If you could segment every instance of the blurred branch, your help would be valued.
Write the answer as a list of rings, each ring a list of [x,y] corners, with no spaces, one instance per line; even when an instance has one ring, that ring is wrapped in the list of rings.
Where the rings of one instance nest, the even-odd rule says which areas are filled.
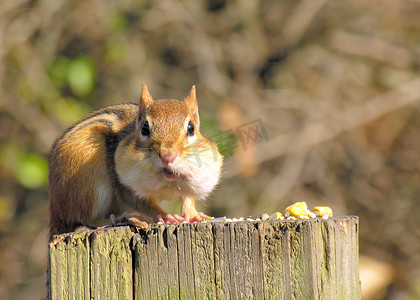
[[[29,131],[35,134],[39,140],[37,144],[43,153],[48,153],[50,146],[59,133],[57,126],[51,121],[43,115],[34,107],[28,103],[23,103],[20,101],[11,97],[6,97],[3,95],[6,99],[3,103],[5,111],[6,111],[17,120],[19,121],[19,123]]]
[[[180,19],[184,21],[182,22],[174,22],[174,24],[189,42],[189,46],[194,57],[201,83],[205,84],[208,89],[218,95],[225,95],[227,92],[230,80],[219,70],[215,52],[213,48],[214,44],[205,30],[204,30],[202,21],[197,17],[203,13],[197,10],[202,9],[194,3],[190,3],[189,9],[194,12],[187,10],[185,6],[172,1],[167,1],[161,6],[165,14],[165,19],[171,20],[175,14]],[[185,30],[185,24],[182,23],[187,21],[193,30]]]
[[[413,57],[409,50],[403,47],[398,46],[379,38],[371,36],[363,36],[358,34],[354,34],[340,30],[334,30],[330,35],[330,44],[332,48],[344,53],[368,58],[401,68],[408,68],[413,62]]]
[[[306,156],[312,147],[314,147],[320,143],[334,138],[343,133],[372,121],[384,115],[392,112],[420,100],[420,76],[418,78],[402,85],[382,95],[372,98],[364,104],[356,106],[344,112],[340,112],[326,120],[306,125],[300,133],[296,134],[297,138],[291,141],[291,144],[284,148],[276,148],[284,143],[283,139],[271,141],[270,143],[279,143],[280,145],[268,145],[262,147],[271,147],[275,149],[281,149],[276,156],[286,155],[286,159],[282,168],[269,184],[262,195],[262,199],[280,199],[285,195],[298,180]],[[266,157],[264,149],[260,149],[258,159],[261,163],[275,157]]]
[[[280,171],[267,186],[261,197],[262,201],[267,201],[269,198],[271,203],[275,203],[275,200],[283,197],[297,181],[303,166],[305,158],[311,148],[321,143],[332,139],[347,131],[366,124],[384,115],[416,102],[420,99],[420,76],[414,80],[404,84],[392,90],[368,100],[365,104],[358,105],[345,111],[336,113],[332,116],[322,121],[308,123],[302,130],[294,135],[296,139],[289,136],[281,136],[273,137],[268,144],[261,144],[257,153],[257,163],[262,163],[276,158],[281,156],[285,156],[285,161]],[[224,178],[231,178],[238,174],[236,167],[235,157],[227,161]]]
[[[300,1],[296,8],[290,15],[286,23],[283,28],[282,35],[285,40],[285,45],[291,47],[295,46],[302,38],[306,30],[311,24],[314,18],[322,8],[329,0],[303,0],[305,1]]]

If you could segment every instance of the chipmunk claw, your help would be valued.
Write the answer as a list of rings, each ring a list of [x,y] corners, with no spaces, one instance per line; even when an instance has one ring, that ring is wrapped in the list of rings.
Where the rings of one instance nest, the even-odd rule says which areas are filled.
[[[202,221],[211,219],[212,218],[208,216],[203,213],[200,212],[195,215],[196,216],[188,217],[190,216],[185,217],[186,220],[191,223],[198,222],[202,222]]]
[[[182,223],[187,220],[184,218],[176,214],[167,214],[162,217],[163,216],[159,215],[157,217],[158,221],[160,222],[169,224]]]
[[[147,229],[148,227],[148,223],[151,223],[151,219],[147,217],[142,215],[136,216],[131,215],[129,212],[124,212],[120,217],[116,218],[112,213],[110,217],[111,223],[110,225],[111,227],[128,225],[141,228],[143,229]]]
[[[111,214],[110,217],[110,224],[108,226],[112,227],[116,227],[118,222],[117,222],[116,218],[114,214]]]
[[[140,220],[138,218],[134,217],[130,217],[127,222],[129,225],[143,229],[147,229],[148,227],[148,223]]]

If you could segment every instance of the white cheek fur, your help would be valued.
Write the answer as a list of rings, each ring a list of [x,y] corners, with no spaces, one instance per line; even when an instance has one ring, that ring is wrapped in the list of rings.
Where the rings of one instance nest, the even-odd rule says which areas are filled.
[[[133,189],[134,192],[140,197],[147,197],[149,193],[150,187],[159,188],[159,182],[150,166],[143,163],[140,164],[135,164],[130,168],[123,172],[119,172],[119,177],[122,183],[127,186]]]
[[[141,197],[154,198],[157,200],[163,200],[186,197],[193,197],[197,199],[204,199],[213,189],[219,180],[222,161],[220,156],[214,157],[213,153],[208,153],[210,154],[198,159],[193,155],[178,159],[174,164],[173,168],[179,171],[184,180],[179,179],[170,181],[166,180],[161,173],[162,164],[160,160],[151,158],[124,163],[127,168],[121,169],[117,168],[117,172],[122,183],[133,190],[137,196]]]
[[[197,138],[195,134],[192,136],[187,136],[187,140],[190,145],[196,142],[197,140]]]
[[[180,168],[182,169],[182,173],[187,179],[187,184],[193,196],[198,199],[202,199],[206,197],[214,188],[217,184],[220,178],[220,171],[222,162],[219,156],[215,161],[212,157],[210,161],[196,159],[193,155],[188,157],[180,161]]]

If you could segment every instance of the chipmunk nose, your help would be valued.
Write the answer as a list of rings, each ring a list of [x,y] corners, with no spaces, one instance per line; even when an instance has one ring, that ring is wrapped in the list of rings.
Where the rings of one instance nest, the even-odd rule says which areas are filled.
[[[163,163],[167,165],[174,162],[177,157],[177,151],[172,149],[162,148],[160,151],[159,156]]]

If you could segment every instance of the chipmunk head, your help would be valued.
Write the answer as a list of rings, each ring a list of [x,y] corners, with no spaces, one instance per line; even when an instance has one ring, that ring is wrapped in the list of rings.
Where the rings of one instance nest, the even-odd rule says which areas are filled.
[[[159,157],[164,165],[172,164],[182,153],[184,146],[193,145],[200,134],[199,130],[200,122],[198,112],[198,107],[196,97],[195,86],[193,86],[188,96],[184,101],[172,100],[164,100],[154,101],[151,96],[145,84],[143,84],[139,107],[139,111],[136,126],[138,129],[140,141],[146,145],[152,147],[154,151]]]
[[[219,181],[222,158],[218,151],[217,146],[203,137],[200,132],[200,123],[195,86],[193,86],[188,96],[182,101],[172,99],[168,100],[153,100],[145,84],[143,84],[135,130],[134,134],[126,138],[126,152],[123,148],[124,140],[118,148],[116,155],[116,166],[117,172],[122,182],[133,189],[139,196],[154,197],[164,199],[189,196],[197,198],[205,198]]]

